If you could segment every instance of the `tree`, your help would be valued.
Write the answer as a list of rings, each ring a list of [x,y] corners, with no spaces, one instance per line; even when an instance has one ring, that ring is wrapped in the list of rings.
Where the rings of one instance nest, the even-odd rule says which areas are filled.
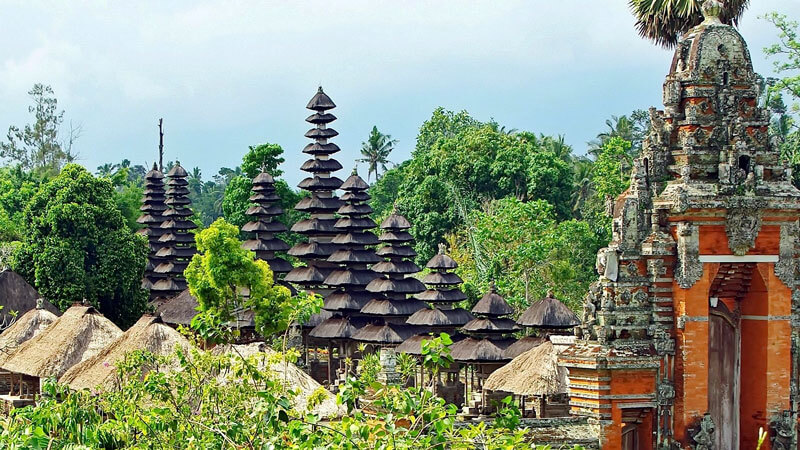
[[[47,175],[56,174],[64,164],[71,162],[76,158],[72,150],[74,142],[80,137],[82,127],[70,125],[65,137],[61,135],[61,128],[64,118],[64,111],[58,111],[58,104],[51,87],[36,83],[28,93],[33,101],[33,105],[29,106],[28,111],[34,115],[34,123],[26,125],[22,128],[15,126],[10,126],[7,135],[7,142],[0,143],[0,157],[19,164],[26,170],[32,170]]]
[[[273,273],[265,261],[256,259],[253,252],[242,248],[238,228],[226,222],[224,218],[220,218],[207,228],[197,233],[196,238],[198,253],[194,255],[185,272],[190,292],[198,300],[200,312],[192,321],[192,326],[205,338],[213,342],[229,342],[239,332],[226,324],[237,322],[235,316],[245,309],[253,312],[257,332],[266,337],[286,329],[293,320],[304,320],[297,317],[298,312],[308,310],[302,314],[306,319],[315,312],[313,308],[317,302],[302,295],[293,299],[288,288],[274,283]]]
[[[629,5],[636,19],[636,28],[641,36],[652,41],[658,45],[668,48],[674,47],[682,34],[703,22],[704,18],[702,10],[706,5],[720,8],[719,18],[724,23],[737,25],[740,18],[749,4],[749,0],[726,0],[722,3],[718,0],[629,0]]]
[[[598,134],[595,140],[589,142],[589,153],[596,157],[603,146],[613,137],[618,137],[631,143],[631,147],[630,152],[632,157],[636,157],[640,153],[643,141],[649,131],[650,121],[648,112],[640,109],[633,111],[630,115],[614,116],[606,120],[607,131],[602,132]]]
[[[378,131],[377,126],[373,126],[367,140],[362,143],[361,153],[364,158],[358,159],[356,161],[368,164],[368,181],[374,172],[376,182],[380,177],[379,168],[386,173],[387,165],[391,162],[387,159],[398,141],[391,138],[391,135],[385,134]]]
[[[84,168],[75,164],[67,164],[59,175],[43,185],[30,201],[24,212],[25,240],[15,255],[13,268],[38,290],[40,294],[64,310],[76,302],[86,301],[124,329],[139,318],[146,308],[146,292],[140,287],[148,252],[147,240],[142,236],[133,234],[126,228],[123,217],[115,203],[113,187],[108,179],[94,177]]]
[[[24,211],[27,204],[39,189],[40,180],[29,172],[24,171],[18,164],[17,166],[0,168],[0,241],[4,242],[13,241],[21,241],[25,234]]]
[[[529,132],[503,133],[497,124],[481,124],[464,112],[456,113],[439,108],[421,127],[412,159],[402,169],[392,173],[392,181],[397,187],[375,183],[383,207],[396,203],[399,211],[411,221],[419,261],[425,261],[434,255],[438,246],[446,234],[454,232],[465,220],[471,211],[479,209],[482,203],[511,195],[523,201],[542,199],[552,202],[559,220],[571,217],[572,171],[568,161],[571,157],[571,150],[558,139],[539,136]],[[403,179],[398,183],[397,177],[402,174]]]
[[[596,252],[602,243],[586,222],[572,220],[558,222],[553,207],[543,200],[523,202],[513,196],[490,202],[482,209],[471,213],[466,224],[456,233],[449,236],[451,254],[459,264],[458,274],[465,280],[464,290],[474,300],[493,282],[510,303],[521,310],[529,306],[531,302],[543,297],[550,288],[570,306],[577,307],[589,284],[595,278],[594,265]]]

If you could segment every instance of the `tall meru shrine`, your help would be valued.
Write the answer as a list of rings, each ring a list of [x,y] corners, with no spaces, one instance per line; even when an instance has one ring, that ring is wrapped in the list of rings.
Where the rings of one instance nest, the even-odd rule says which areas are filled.
[[[328,348],[328,363],[317,377],[335,385],[341,361],[358,359],[365,343],[389,358],[392,351],[420,354],[420,342],[431,332],[446,331],[454,335],[453,356],[468,371],[446,373],[438,392],[478,416],[487,396],[473,398],[495,371],[548,338],[518,338],[520,326],[567,330],[559,336],[557,365],[568,373],[563,413],[593,429],[597,448],[610,449],[756,449],[760,427],[770,434],[763,449],[797,449],[800,360],[800,296],[798,272],[800,193],[792,184],[792,173],[768,136],[769,113],[759,102],[764,82],[754,71],[747,45],[736,29],[719,21],[719,2],[709,1],[704,6],[705,21],[681,37],[663,86],[664,110],[650,109],[651,128],[633,168],[630,187],[613,202],[613,241],[597,257],[598,278],[587,293],[580,318],[549,297],[531,307],[548,310],[523,314],[540,321],[513,321],[513,310],[496,292],[489,292],[471,312],[456,306],[467,297],[459,290],[455,262],[442,251],[429,264],[425,279],[415,278],[412,224],[396,213],[379,226],[370,217],[368,185],[355,174],[343,181],[332,174],[343,167],[330,156],[340,150],[331,140],[334,102],[320,89],[308,105],[311,143],[302,151],[311,157],[300,168],[310,174],[299,186],[310,193],[295,207],[309,216],[291,228],[306,239],[291,248],[275,236],[286,228],[274,219],[281,214],[271,175],[264,173],[254,179],[250,222],[241,230],[253,236],[244,245],[270,264],[280,282],[297,289],[313,290],[326,298],[323,312],[300,326],[305,348]],[[184,322],[195,313],[182,274],[194,250],[185,170],[178,165],[165,177],[155,169],[148,174],[142,220],[152,248],[145,282],[165,321]],[[303,263],[294,267],[279,255],[286,252]],[[313,372],[314,362],[306,350],[307,368]]]

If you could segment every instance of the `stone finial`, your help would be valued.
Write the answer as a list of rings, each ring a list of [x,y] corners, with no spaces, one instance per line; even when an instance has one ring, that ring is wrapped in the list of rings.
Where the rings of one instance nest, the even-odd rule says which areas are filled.
[[[438,253],[441,254],[445,254],[446,252],[446,244],[444,243],[439,243],[438,246]]]
[[[43,307],[43,305],[44,299],[40,297],[36,299],[36,308],[37,310],[41,310]]]
[[[702,4],[701,9],[702,13],[705,19],[705,24],[722,24],[719,17],[721,13],[723,7],[723,3],[718,0],[707,0]]]

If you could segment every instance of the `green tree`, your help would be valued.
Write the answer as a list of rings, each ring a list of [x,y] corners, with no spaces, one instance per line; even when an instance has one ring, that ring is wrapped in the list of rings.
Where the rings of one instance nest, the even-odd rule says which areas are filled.
[[[702,11],[704,4],[709,0],[629,0],[629,4],[636,19],[636,27],[642,37],[648,39],[661,46],[670,48],[676,45],[680,36],[687,31],[703,22],[704,18]],[[736,25],[749,4],[749,0],[726,0],[722,2],[715,0],[711,0],[720,10],[719,18],[722,22]]]
[[[52,87],[36,83],[28,93],[33,101],[33,105],[29,106],[28,111],[34,115],[34,122],[21,128],[14,126],[9,127],[7,135],[7,142],[0,143],[0,157],[21,165],[23,169],[35,171],[47,175],[57,174],[63,165],[73,161],[75,157],[72,151],[72,147],[75,141],[80,135],[80,126],[70,126],[66,133],[62,133],[61,127],[64,119],[64,111],[59,111],[57,102]]]
[[[39,189],[40,180],[31,173],[23,170],[20,165],[0,168],[0,241],[21,241],[25,234],[24,211],[27,204]]]
[[[96,178],[80,165],[70,164],[65,166],[59,175],[43,185],[30,201],[24,212],[25,238],[14,259],[13,268],[38,289],[40,294],[63,310],[71,305],[84,299],[97,308],[107,317],[124,328],[139,318],[146,308],[146,292],[140,287],[148,251],[145,238],[131,233],[125,226],[124,218],[116,206],[113,187],[108,179]]]
[[[421,127],[412,159],[400,169],[387,172],[388,182],[376,184],[374,205],[379,206],[378,211],[385,212],[387,207],[396,203],[399,211],[410,220],[420,261],[425,261],[433,255],[446,234],[453,232],[464,222],[470,211],[479,209],[482,203],[512,195],[524,201],[542,199],[552,202],[558,217],[563,220],[571,216],[572,202],[572,170],[570,166],[571,150],[561,140],[525,132],[505,133],[496,123],[483,124],[473,119],[465,112],[456,113],[439,108]]]
[[[458,273],[465,281],[465,292],[475,300],[481,293],[486,291],[490,282],[494,281],[500,293],[519,310],[526,308],[533,301],[543,297],[550,288],[570,306],[577,307],[589,284],[595,278],[594,269],[595,255],[602,243],[586,222],[572,220],[558,222],[553,207],[543,200],[523,202],[513,196],[490,202],[483,210],[472,212],[466,225],[449,237],[451,254],[459,263]]]
[[[385,134],[378,131],[377,126],[373,126],[366,142],[362,142],[361,152],[362,158],[355,161],[368,164],[368,181],[370,178],[371,174],[375,174],[376,182],[380,177],[379,168],[385,173],[387,169],[387,164],[391,164],[388,158],[398,141],[391,138],[391,135]]]
[[[192,321],[192,326],[204,337],[213,342],[227,342],[237,335],[238,330],[227,325],[236,322],[236,314],[244,310],[253,311],[257,331],[263,336],[286,330],[291,322],[297,319],[297,312],[305,310],[302,296],[293,299],[288,288],[274,283],[272,272],[265,261],[255,259],[254,252],[241,248],[238,228],[226,222],[224,218],[220,218],[209,227],[196,234],[197,250],[185,272],[191,294],[197,298],[201,312]],[[306,317],[314,312],[310,309]]]

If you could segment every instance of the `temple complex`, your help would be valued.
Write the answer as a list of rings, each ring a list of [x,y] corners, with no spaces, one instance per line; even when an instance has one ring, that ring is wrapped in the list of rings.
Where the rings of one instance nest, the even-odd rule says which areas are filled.
[[[769,113],[758,103],[763,80],[755,73],[746,43],[736,29],[718,21],[719,2],[705,2],[705,22],[685,34],[678,45],[663,88],[664,110],[650,109],[651,128],[641,156],[635,161],[630,188],[613,204],[613,241],[597,255],[599,278],[586,296],[579,343],[560,354],[560,362],[569,369],[571,413],[592,418],[599,425],[601,448],[616,449],[690,448],[747,449],[756,447],[760,426],[771,436],[762,448],[797,448],[798,359],[800,292],[797,288],[797,247],[800,192],[791,185],[791,170],[780,161],[779,149],[768,140]]]

